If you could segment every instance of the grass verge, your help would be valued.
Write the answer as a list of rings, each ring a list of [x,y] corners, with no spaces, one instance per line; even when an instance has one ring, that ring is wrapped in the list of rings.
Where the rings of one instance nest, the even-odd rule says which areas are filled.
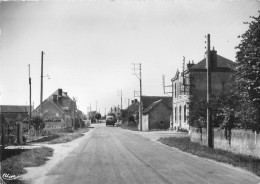
[[[90,129],[86,128],[82,128],[84,129],[79,129],[74,132],[68,133],[59,133],[59,137],[54,139],[49,142],[50,144],[54,144],[63,143],[69,142],[80,137],[84,135],[83,133],[87,132]]]
[[[38,142],[48,142],[49,144],[53,144],[64,143],[69,142],[84,135],[83,133],[87,132],[90,129],[86,128],[80,128],[82,129],[78,129],[73,132],[65,132],[67,133],[60,131],[61,132],[54,130],[56,131],[49,130],[48,136],[43,138],[36,141],[31,142],[33,143]]]
[[[207,146],[201,145],[198,143],[191,142],[189,137],[183,137],[179,138],[173,137],[169,137],[167,138],[160,138],[158,141],[171,147],[174,147],[179,149],[185,152],[191,153],[191,154],[210,159],[215,160],[219,162],[227,163],[232,165],[236,167],[240,167],[249,171],[257,175],[258,176],[260,176],[260,159],[252,156],[248,156],[234,153],[228,151],[217,149],[208,148]]]
[[[39,166],[45,164],[48,159],[47,157],[51,157],[53,154],[53,149],[48,147],[40,147],[42,148],[37,148],[30,150],[25,151],[18,155],[13,156],[2,161],[1,166],[1,176],[3,176],[3,174],[7,174],[10,176],[19,176],[26,173],[26,171],[23,167],[34,167]],[[8,184],[16,184],[25,183],[24,181],[20,181],[19,178],[16,180],[6,180],[4,181]]]

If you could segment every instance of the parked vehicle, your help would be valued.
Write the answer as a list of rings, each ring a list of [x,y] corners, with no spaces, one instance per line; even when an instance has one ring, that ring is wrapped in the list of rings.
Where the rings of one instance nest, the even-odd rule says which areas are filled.
[[[109,114],[106,118],[106,126],[111,125],[113,125],[114,126],[116,122],[116,118],[113,116],[109,116]]]

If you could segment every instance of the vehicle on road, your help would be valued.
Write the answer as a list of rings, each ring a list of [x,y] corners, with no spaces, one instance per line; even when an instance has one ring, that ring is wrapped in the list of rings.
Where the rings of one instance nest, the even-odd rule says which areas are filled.
[[[106,126],[111,125],[113,125],[114,126],[116,122],[116,118],[113,116],[109,116],[109,114],[106,118]]]

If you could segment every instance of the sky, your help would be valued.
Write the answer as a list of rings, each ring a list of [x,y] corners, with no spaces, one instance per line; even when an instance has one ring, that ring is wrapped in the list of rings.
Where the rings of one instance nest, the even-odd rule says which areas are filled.
[[[139,79],[133,74],[134,63],[141,63],[143,95],[149,95],[164,96],[162,84],[162,74],[165,74],[165,84],[169,85],[177,70],[182,70],[183,55],[187,62],[193,60],[196,64],[204,58],[206,35],[210,34],[211,42],[218,54],[235,62],[236,51],[235,47],[241,42],[238,36],[244,33],[249,27],[242,22],[251,21],[250,16],[257,16],[260,9],[260,0],[86,0],[76,1],[0,1],[0,105],[29,105],[29,63],[32,82],[32,100],[35,108],[40,104],[41,50],[45,53],[43,59],[43,76],[50,76],[43,78],[43,99],[45,99],[60,87],[70,96],[77,99],[78,108],[86,113],[89,109],[99,111],[103,113],[112,107],[120,105],[121,101],[120,91],[122,90],[122,101],[123,109],[127,107],[128,101],[139,97],[134,97],[134,91],[139,91]]]

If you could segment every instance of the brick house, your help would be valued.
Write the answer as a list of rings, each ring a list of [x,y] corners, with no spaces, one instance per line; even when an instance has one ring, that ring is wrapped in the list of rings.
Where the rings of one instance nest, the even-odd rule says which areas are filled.
[[[63,92],[63,90],[62,89],[58,89],[46,99],[42,102],[42,111],[44,120],[47,121],[53,122],[58,121],[65,122],[63,123],[65,124],[60,126],[72,127],[72,119],[75,115],[76,116],[77,109],[76,102],[71,99],[67,94],[67,92]],[[39,115],[41,114],[40,110],[40,106],[38,106],[33,113],[33,115]]]
[[[207,92],[207,77],[206,60],[205,58],[196,64],[188,62],[186,69],[181,73],[177,70],[175,77],[171,79],[172,83],[173,91],[173,97],[172,102],[173,106],[173,129],[184,129],[189,130],[189,124],[188,120],[189,112],[188,103],[193,99],[197,99],[206,98]],[[233,71],[235,67],[235,62],[216,54],[218,53],[214,50],[212,52],[212,65],[211,80],[212,94],[218,95],[231,88],[234,81],[232,77]]]
[[[148,131],[154,129],[168,129],[170,126],[170,117],[172,113],[172,109],[170,105],[162,99],[161,99],[154,102],[143,111],[142,122],[142,130],[144,131]]]

